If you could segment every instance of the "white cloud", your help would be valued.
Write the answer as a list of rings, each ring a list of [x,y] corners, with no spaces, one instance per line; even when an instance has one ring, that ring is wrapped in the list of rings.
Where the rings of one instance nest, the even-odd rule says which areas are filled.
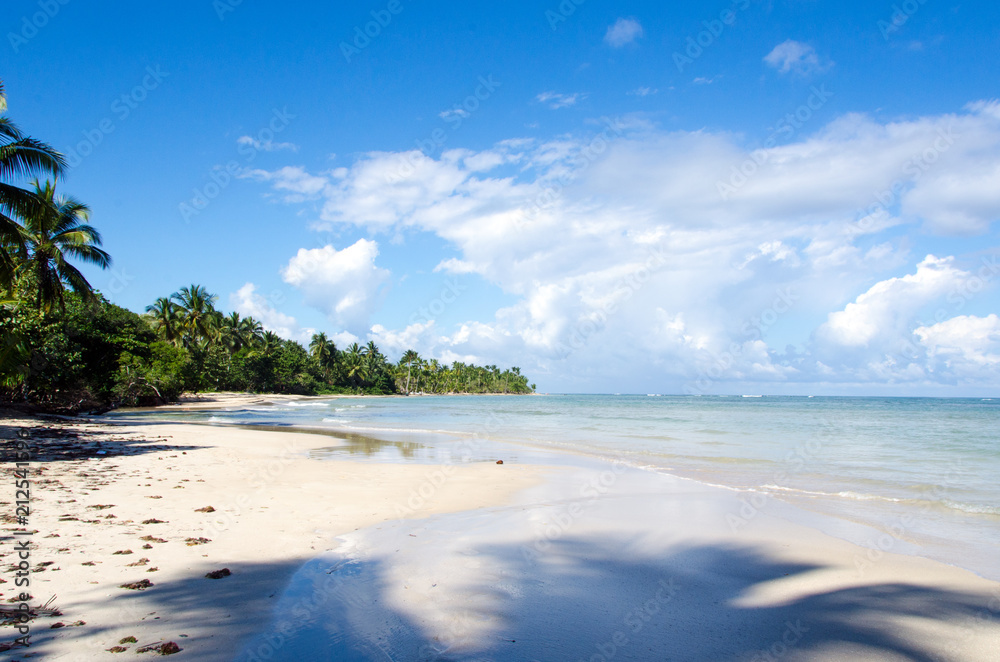
[[[635,41],[645,33],[641,25],[637,20],[630,18],[619,18],[615,23],[608,28],[604,38],[605,43],[614,48],[621,48]]]
[[[443,111],[438,114],[440,118],[447,121],[455,117],[464,119],[470,117],[470,112],[462,108],[456,108]]]
[[[961,379],[995,382],[1000,364],[1000,318],[995,313],[986,317],[960,316],[929,326],[922,326],[914,331],[921,344],[927,348],[932,365]]]
[[[805,75],[825,71],[832,67],[834,63],[828,60],[822,60],[812,46],[804,43],[792,40],[788,40],[776,46],[764,59],[765,62],[782,73],[794,72]]]
[[[248,135],[244,135],[237,139],[237,144],[251,146],[254,150],[270,152],[275,151],[298,151],[299,146],[293,143],[287,142],[274,142],[270,140],[265,141],[261,141]]]
[[[407,349],[424,348],[436,345],[438,341],[435,331],[435,321],[431,321],[411,324],[401,331],[394,331],[377,324],[372,326],[368,337],[373,340],[386,355],[392,357],[400,357]]]
[[[239,178],[268,182],[277,190],[287,192],[283,199],[288,202],[298,202],[318,196],[326,186],[328,180],[323,176],[310,175],[302,166],[287,166],[274,171],[269,171],[258,169],[248,170],[240,174]]]
[[[559,109],[572,106],[583,99],[588,95],[581,93],[575,93],[567,95],[551,91],[547,91],[537,95],[536,100],[547,105],[552,109]]]
[[[315,331],[311,328],[302,329],[295,318],[280,312],[271,304],[273,300],[282,300],[282,295],[278,294],[269,298],[257,293],[255,284],[248,282],[238,290],[229,296],[230,306],[243,317],[252,317],[262,324],[264,329],[275,333],[283,338],[306,343]]]
[[[323,311],[337,327],[359,335],[367,330],[371,316],[381,305],[385,295],[390,275],[389,271],[376,266],[375,259],[378,255],[378,246],[375,241],[359,239],[356,243],[339,251],[330,245],[315,249],[300,249],[282,271],[283,280],[301,291],[307,304]]]
[[[352,227],[393,236],[405,231],[433,233],[456,251],[434,271],[477,274],[517,300],[488,319],[470,320],[459,327],[405,335],[424,355],[485,357],[491,362],[522,365],[533,378],[561,375],[564,387],[582,390],[628,388],[616,378],[674,392],[710,373],[712,383],[738,379],[764,381],[927,380],[931,366],[902,358],[886,359],[904,339],[913,339],[920,307],[934,302],[967,273],[951,258],[927,258],[916,264],[896,227],[915,226],[936,234],[966,234],[972,225],[985,231],[1000,207],[970,172],[992,173],[1000,164],[1000,109],[986,102],[960,113],[882,123],[849,114],[782,145],[751,151],[729,133],[667,131],[627,118],[611,129],[597,124],[591,133],[546,141],[508,140],[480,152],[452,149],[433,159],[418,152],[364,154],[336,176],[322,174],[320,228]],[[310,298],[327,312],[340,300],[321,284]],[[361,334],[375,308],[369,295],[351,328]],[[779,351],[767,343],[772,336],[797,346]],[[378,291],[385,281],[374,276],[362,291]],[[930,148],[936,151],[933,163],[913,162]],[[753,166],[737,185],[730,178],[748,163]],[[406,331],[381,329],[379,337],[395,338]],[[370,255],[360,273],[378,273]],[[733,192],[721,196],[719,182],[731,183]],[[955,188],[936,188],[945,179]]]
[[[957,285],[970,276],[968,272],[957,269],[953,266],[953,258],[938,258],[929,254],[917,267],[916,272],[899,278],[893,278],[877,283],[842,310],[829,314],[827,322],[817,331],[820,338],[833,344],[851,347],[868,347],[873,341],[900,338],[908,333],[907,326],[922,307],[943,297],[955,289]]]

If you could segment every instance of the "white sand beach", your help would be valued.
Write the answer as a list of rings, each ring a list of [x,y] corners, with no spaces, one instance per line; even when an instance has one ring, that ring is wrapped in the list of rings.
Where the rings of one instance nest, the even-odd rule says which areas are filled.
[[[0,422],[6,445],[26,430],[31,446],[31,604],[50,602],[61,614],[31,621],[31,648],[8,651],[12,659],[95,660],[173,641],[184,658],[202,660],[440,659],[445,660],[994,660],[1000,647],[1000,584],[933,560],[866,549],[811,527],[808,513],[747,512],[738,495],[693,481],[592,459],[559,456],[538,464],[481,462],[439,466],[305,457],[309,450],[332,445],[329,436],[178,424],[124,425],[46,421],[11,415]],[[3,601],[14,598],[14,525],[8,519],[3,532]],[[5,462],[2,507],[13,513],[14,485],[11,463]],[[142,590],[121,587],[144,579],[152,583]],[[229,575],[210,580],[205,574],[225,569]]]

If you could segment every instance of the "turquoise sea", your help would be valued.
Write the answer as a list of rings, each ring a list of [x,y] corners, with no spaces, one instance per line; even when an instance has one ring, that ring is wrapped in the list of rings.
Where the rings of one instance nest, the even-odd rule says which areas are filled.
[[[181,411],[121,412],[122,416],[234,425],[306,427],[346,439],[350,443],[312,454],[318,459],[351,453],[368,461],[460,462],[492,460],[501,447],[508,461],[538,461],[539,452],[550,451],[613,458],[650,471],[669,473],[741,493],[746,506],[741,514],[748,520],[758,511],[775,511],[786,517],[826,515],[809,521],[821,528],[875,550],[924,555],[967,568],[992,579],[1000,579],[1000,399],[964,399],[857,397],[662,396],[630,395],[464,396],[305,399],[278,404],[216,411]],[[469,446],[471,436],[491,443]],[[732,528],[737,534],[743,518],[734,518]]]

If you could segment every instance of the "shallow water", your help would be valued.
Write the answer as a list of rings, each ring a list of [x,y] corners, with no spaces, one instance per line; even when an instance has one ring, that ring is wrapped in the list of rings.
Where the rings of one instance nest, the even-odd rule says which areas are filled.
[[[853,541],[885,551],[918,548],[922,554],[969,568],[988,577],[1000,577],[1000,399],[679,396],[609,395],[561,395],[553,396],[451,396],[396,398],[331,398],[209,412],[148,412],[123,416],[259,426],[305,426],[341,437],[325,452],[312,452],[312,457],[351,455],[376,461],[456,462],[489,460],[497,453],[487,445],[465,443],[470,439],[507,442],[508,461],[531,461],[538,450],[561,450],[613,458],[648,470],[680,475],[744,494],[748,513],[786,503],[874,527],[889,535]]]

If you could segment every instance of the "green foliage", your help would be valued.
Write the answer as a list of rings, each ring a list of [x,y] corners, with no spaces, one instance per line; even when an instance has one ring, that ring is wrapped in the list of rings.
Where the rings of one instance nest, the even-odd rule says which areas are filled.
[[[187,351],[161,341],[154,341],[149,346],[149,355],[148,360],[125,351],[119,358],[116,382],[113,391],[113,399],[115,403],[128,406],[156,404],[176,399],[185,389],[186,384],[193,378],[192,361]]]
[[[45,312],[23,302],[0,312],[0,333],[5,338],[23,338],[28,360],[19,367],[16,387],[8,379],[7,398],[55,407],[95,406],[111,401],[119,381],[119,365],[123,354],[132,357],[126,361],[148,361],[151,355],[150,344],[155,341],[155,336],[144,321],[136,314],[98,298],[86,303],[79,294],[65,294],[65,310]]]
[[[236,391],[303,395],[349,393],[368,394],[413,393],[530,393],[534,388],[517,368],[501,371],[494,365],[482,367],[457,362],[445,367],[433,359],[426,361],[410,349],[393,365],[373,342],[339,351],[324,334],[314,336],[308,350],[297,342],[283,339],[270,332],[261,332],[259,322],[233,314],[224,318],[210,306],[214,297],[198,285],[184,289],[200,298],[196,323],[174,325],[164,323],[161,313],[168,308],[173,322],[188,317],[178,301],[172,310],[159,300],[152,315],[141,316],[104,300],[99,294],[63,293],[64,306],[48,309],[34,305],[32,275],[26,274],[18,281],[14,299],[0,306],[0,392],[5,400],[26,402],[52,409],[78,409],[158,404],[174,399],[186,391]]]
[[[90,209],[81,202],[55,193],[55,183],[35,181],[33,191],[15,186],[17,179],[41,175],[59,176],[65,169],[65,159],[48,145],[23,135],[5,114],[0,117],[0,390],[0,399],[74,410],[94,406],[152,404],[173,399],[184,391],[233,390],[290,394],[343,393],[387,394],[403,391],[493,393],[520,393],[532,391],[517,367],[501,373],[495,366],[477,367],[455,362],[449,370],[409,349],[396,366],[390,363],[374,342],[340,351],[324,333],[314,334],[308,351],[297,342],[284,340],[251,318],[242,318],[235,312],[226,317],[214,308],[218,297],[195,283],[149,305],[143,317],[105,301],[68,258],[107,268],[112,258],[101,249],[101,234],[89,224]],[[6,111],[6,97],[0,80],[0,114]]]

